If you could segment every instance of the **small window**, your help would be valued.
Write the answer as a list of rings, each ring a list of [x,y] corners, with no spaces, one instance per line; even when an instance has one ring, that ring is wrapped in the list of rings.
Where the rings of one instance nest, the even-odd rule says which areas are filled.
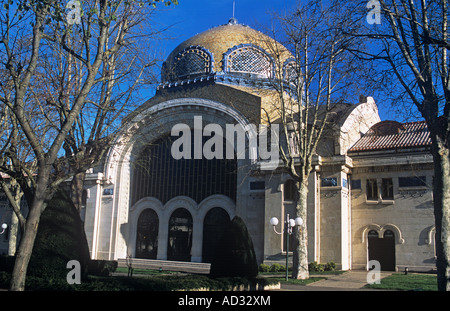
[[[295,183],[291,178],[284,183],[283,196],[284,194],[284,201],[295,201],[296,195],[296,190]]]
[[[360,190],[361,188],[361,180],[359,179],[357,180],[351,180],[351,189],[354,190]]]
[[[366,190],[367,200],[378,200],[378,191],[377,180],[375,179],[368,179],[367,181]]]
[[[399,187],[422,187],[426,186],[426,177],[424,176],[416,177],[418,176],[413,176],[411,177],[399,177]]]
[[[343,178],[342,181],[342,187],[347,188],[348,188],[348,182],[346,178]]]
[[[329,178],[322,178],[321,181],[321,185],[322,187],[326,187],[337,186],[337,178],[333,177]]]
[[[81,205],[83,206],[86,206],[88,197],[88,191],[87,189],[83,189],[82,196],[82,201]]]
[[[382,181],[382,199],[389,200],[393,200],[394,198],[393,183],[392,178],[383,178]]]
[[[107,196],[112,195],[113,195],[113,193],[114,189],[112,188],[108,188],[103,190],[103,195]]]
[[[259,190],[265,190],[265,182],[263,181],[252,181],[254,182],[250,182],[250,190],[254,190],[252,191]]]

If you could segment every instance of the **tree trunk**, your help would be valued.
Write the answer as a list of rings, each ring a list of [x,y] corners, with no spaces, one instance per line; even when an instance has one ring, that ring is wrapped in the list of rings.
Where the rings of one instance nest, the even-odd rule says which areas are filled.
[[[24,291],[25,287],[25,283],[27,271],[28,266],[32,252],[35,240],[40,219],[44,205],[44,200],[39,200],[36,198],[29,212],[25,226],[25,229],[21,238],[18,249],[16,253],[16,257],[10,285],[10,291]]]
[[[294,250],[293,255],[293,267],[292,278],[297,279],[309,279],[308,262],[308,255],[307,248],[308,244],[307,227],[307,202],[308,186],[306,182],[297,182],[298,197],[296,209],[296,217],[301,217],[303,221],[303,225],[298,229],[294,227],[295,237],[295,246],[296,250]]]
[[[27,271],[37,233],[41,215],[46,208],[48,196],[51,196],[52,192],[46,191],[48,190],[48,186],[50,171],[48,166],[41,165],[45,167],[41,171],[39,176],[38,176],[32,202],[28,202],[29,210],[27,218],[16,255],[15,263],[11,278],[10,289],[12,291],[24,291]]]
[[[434,160],[434,187],[433,191],[434,209],[436,234],[435,241],[437,261],[436,260],[438,291],[450,291],[450,219],[450,163],[449,159],[450,151],[437,137],[437,143],[433,143],[432,152]]]
[[[19,221],[17,216],[15,212],[13,212],[11,217],[11,221],[9,234],[8,245],[8,255],[11,256],[15,256],[17,248],[18,237],[19,233]]]
[[[83,194],[84,182],[86,174],[86,172],[84,171],[74,175],[71,184],[71,199],[78,212],[79,213],[80,213],[82,208]]]

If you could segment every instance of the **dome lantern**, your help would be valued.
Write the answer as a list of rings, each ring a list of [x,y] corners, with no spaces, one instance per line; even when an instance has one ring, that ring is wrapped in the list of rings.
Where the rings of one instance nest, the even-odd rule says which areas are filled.
[[[228,24],[229,25],[234,25],[238,24],[238,20],[234,17],[233,17],[229,19]]]

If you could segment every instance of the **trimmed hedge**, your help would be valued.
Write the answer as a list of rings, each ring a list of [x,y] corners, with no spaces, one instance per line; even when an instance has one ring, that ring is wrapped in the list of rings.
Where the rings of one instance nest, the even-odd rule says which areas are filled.
[[[211,263],[210,275],[213,277],[242,277],[253,278],[257,276],[258,272],[258,267],[253,244],[245,223],[239,216],[235,216],[228,227],[226,228],[222,240],[218,243],[215,255]]]
[[[310,272],[316,272],[331,271],[335,271],[337,267],[337,265],[333,262],[332,261],[325,264],[320,264],[315,261],[310,263],[309,263],[308,267]]]
[[[71,260],[76,260],[80,262],[81,268],[81,279],[86,278],[90,259],[88,246],[84,231],[83,224],[78,212],[66,192],[60,189],[50,201],[46,209],[42,214],[26,277],[32,276],[50,278],[65,278],[68,272],[66,265]]]
[[[314,262],[309,263],[308,266],[309,272],[316,272],[331,271],[335,271],[337,267],[336,263],[332,262],[332,261],[325,264],[320,264],[314,261]],[[284,272],[286,271],[286,267],[287,266],[276,263],[275,263],[270,266],[266,264],[260,264],[259,269],[259,271],[264,272]]]

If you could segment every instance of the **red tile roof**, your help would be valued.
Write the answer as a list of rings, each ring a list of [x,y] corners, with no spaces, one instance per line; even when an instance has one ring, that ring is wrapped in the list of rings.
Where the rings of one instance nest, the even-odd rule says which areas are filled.
[[[425,121],[412,122],[408,123],[401,123],[394,121],[383,121],[376,124],[349,149],[349,152],[362,151],[391,149],[417,147],[431,146],[431,140],[427,126]]]

